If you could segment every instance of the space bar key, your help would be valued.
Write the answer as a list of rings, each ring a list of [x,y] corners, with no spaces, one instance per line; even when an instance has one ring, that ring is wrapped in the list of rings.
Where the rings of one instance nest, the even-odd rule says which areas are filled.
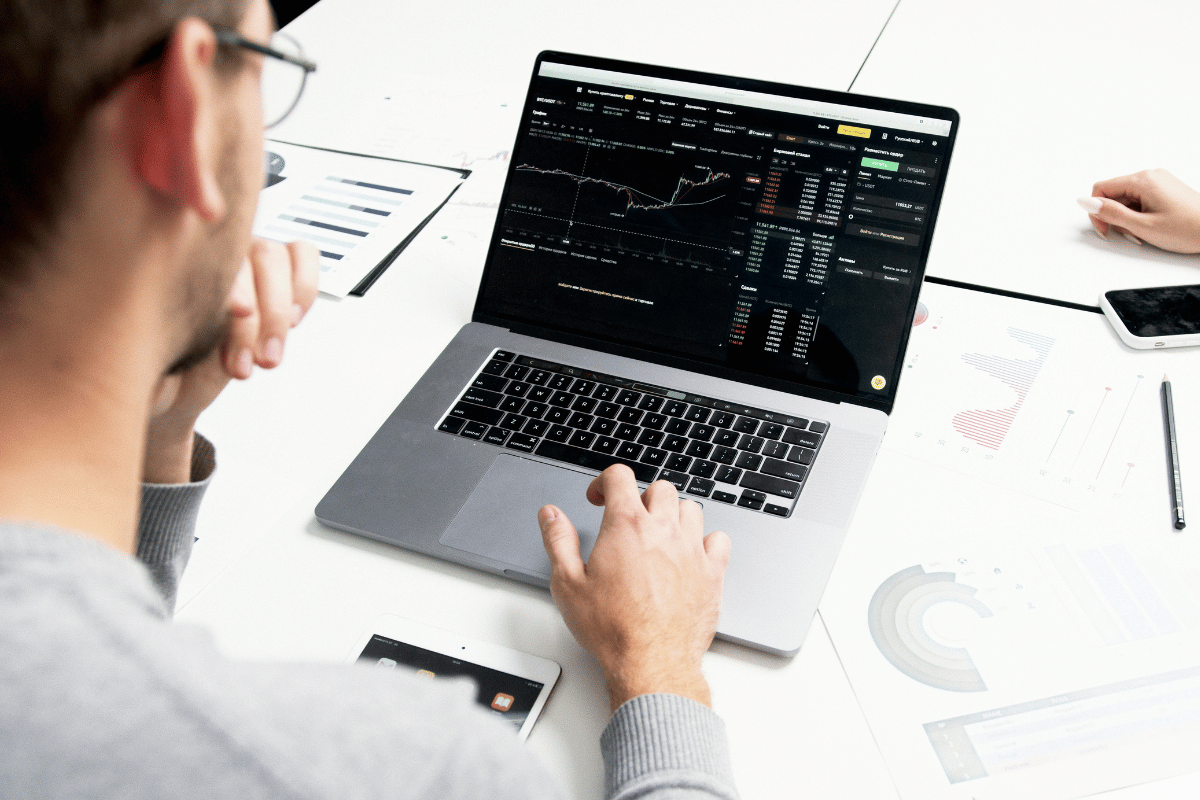
[[[615,463],[624,464],[632,469],[637,480],[646,483],[653,481],[658,471],[655,466],[633,462],[600,453],[546,440],[543,440],[534,451],[536,455],[601,471]]]

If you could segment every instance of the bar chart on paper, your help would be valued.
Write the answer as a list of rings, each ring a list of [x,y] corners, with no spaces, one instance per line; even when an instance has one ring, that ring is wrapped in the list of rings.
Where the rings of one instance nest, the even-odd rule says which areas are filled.
[[[1157,376],[1162,373],[1157,354],[1131,353],[1117,343],[1100,315],[1036,303],[1019,304],[986,294],[927,284],[922,292],[924,314],[918,314],[906,354],[898,399],[884,447],[1078,510],[1116,502],[1155,484],[1159,472]]]

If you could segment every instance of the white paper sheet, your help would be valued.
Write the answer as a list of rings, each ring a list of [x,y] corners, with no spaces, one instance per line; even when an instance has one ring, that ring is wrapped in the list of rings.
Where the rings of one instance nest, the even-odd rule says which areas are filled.
[[[371,270],[441,204],[462,180],[461,175],[447,170],[380,159],[346,155],[268,140],[266,146],[272,181],[261,192],[253,230],[257,236],[280,241],[307,240],[321,251],[319,289],[338,298],[348,294]]]
[[[902,798],[978,800],[985,798],[1075,798],[1193,771],[1200,748],[1200,556],[1195,537],[1170,529],[1158,389],[1165,364],[1188,375],[1186,396],[1193,396],[1198,353],[1132,353],[1117,342],[1102,316],[928,284],[921,295],[927,318],[913,331],[897,403],[870,488],[880,497],[865,500],[819,610]]]

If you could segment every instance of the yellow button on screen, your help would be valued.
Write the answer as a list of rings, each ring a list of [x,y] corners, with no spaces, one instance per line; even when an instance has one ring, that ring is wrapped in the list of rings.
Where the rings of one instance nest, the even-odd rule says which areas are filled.
[[[869,138],[871,131],[869,128],[864,128],[846,125],[839,125],[837,131],[838,134],[846,135],[865,138]]]

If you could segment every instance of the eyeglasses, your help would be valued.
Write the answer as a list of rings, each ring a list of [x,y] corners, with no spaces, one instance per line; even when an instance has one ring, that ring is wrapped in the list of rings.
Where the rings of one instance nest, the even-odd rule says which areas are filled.
[[[306,83],[308,74],[317,70],[317,65],[305,57],[299,43],[287,33],[277,32],[271,37],[269,46],[254,42],[227,28],[213,26],[217,40],[221,45],[249,50],[265,56],[261,79],[264,127],[270,128],[280,123],[297,105]]]

